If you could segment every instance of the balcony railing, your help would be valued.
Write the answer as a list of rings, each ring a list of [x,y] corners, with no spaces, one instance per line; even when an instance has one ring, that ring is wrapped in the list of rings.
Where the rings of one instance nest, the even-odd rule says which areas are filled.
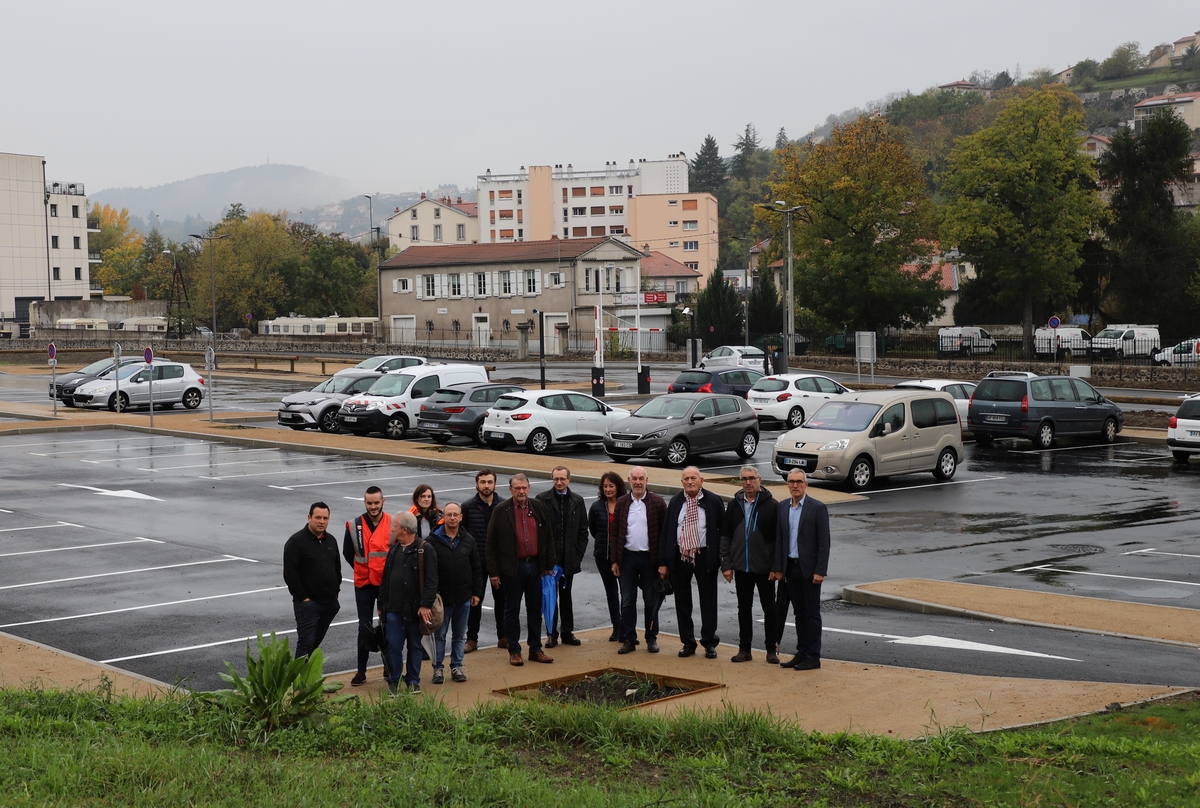
[[[88,261],[102,262],[102,255],[100,252],[96,252],[88,251]]]
[[[53,182],[46,184],[45,191],[49,194],[75,195],[84,196],[86,195],[84,183],[75,183]]]
[[[87,217],[86,222],[86,228],[89,230],[101,230],[101,221],[99,217]]]

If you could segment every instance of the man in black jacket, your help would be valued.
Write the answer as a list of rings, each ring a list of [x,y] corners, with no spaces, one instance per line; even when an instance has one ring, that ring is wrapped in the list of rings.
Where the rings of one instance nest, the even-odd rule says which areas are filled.
[[[554,615],[554,627],[547,627],[550,636],[544,647],[553,648],[558,644],[559,636],[558,627],[561,623],[561,641],[567,645],[577,646],[582,643],[573,634],[573,609],[571,595],[573,576],[580,572],[588,541],[588,528],[587,511],[582,497],[570,490],[570,472],[566,466],[558,466],[552,470],[553,488],[538,495],[537,499],[546,505],[550,515],[551,530],[555,543],[556,557],[565,574],[557,585],[558,600]]]
[[[777,583],[769,579],[774,562],[777,514],[777,504],[769,491],[762,488],[762,481],[756,467],[747,465],[740,470],[740,480],[743,488],[726,509],[721,535],[721,567],[725,581],[735,581],[738,605],[739,629],[739,652],[731,660],[739,663],[751,660],[754,626],[753,599],[756,588],[764,611],[766,659],[769,664],[778,664],[777,646],[782,636],[782,618]],[[786,594],[781,604],[787,609]]]
[[[447,632],[451,628],[451,677],[456,683],[466,682],[463,660],[467,622],[470,608],[479,604],[483,594],[482,566],[475,538],[461,526],[462,512],[458,503],[448,503],[443,512],[443,523],[434,531],[427,544],[436,551],[438,558],[439,588],[444,603],[444,621],[435,634],[432,684],[439,685],[444,683],[444,662]]]
[[[790,472],[787,479],[790,499],[778,505],[775,561],[771,575],[772,579],[785,581],[795,614],[798,644],[796,655],[780,667],[807,670],[820,669],[821,636],[820,593],[827,571],[830,552],[830,534],[828,510],[824,503],[807,497],[807,478],[804,472],[798,469]]]
[[[336,540],[326,532],[329,523],[330,509],[323,501],[311,504],[306,526],[291,536],[285,544],[283,555],[283,576],[292,597],[297,630],[296,658],[308,655],[319,646],[340,607],[338,600],[341,580],[341,563]]]
[[[520,643],[520,609],[523,598],[526,605],[527,633],[530,660],[549,664],[554,660],[543,652],[541,642],[542,577],[552,575],[556,561],[554,543],[550,529],[549,514],[544,504],[535,498],[529,497],[529,482],[526,475],[519,473],[510,477],[510,499],[497,506],[490,524],[486,549],[488,567],[493,587],[503,582],[505,593],[505,629],[511,666],[524,665]]]
[[[505,499],[495,491],[496,477],[492,470],[486,468],[478,470],[475,476],[476,495],[461,504],[463,519],[462,526],[476,538],[482,564],[482,574],[485,579],[489,578],[486,556],[486,543],[489,526],[495,507]],[[502,586],[491,585],[498,648],[507,648],[504,629],[504,594]],[[467,638],[464,648],[465,654],[477,650],[482,611],[482,605],[473,605],[470,610],[467,627]]]
[[[404,680],[409,692],[420,693],[420,673],[423,653],[419,620],[428,624],[432,617],[432,607],[438,591],[438,568],[436,552],[416,540],[417,520],[410,511],[393,514],[393,541],[386,560],[378,599],[380,615],[384,622],[390,675],[388,682],[390,692],[397,692],[403,661],[407,657]]]
[[[697,645],[694,628],[691,580],[695,578],[700,601],[701,619],[701,639],[707,659],[717,658],[717,574],[720,563],[720,537],[725,508],[722,500],[712,492],[703,490],[703,479],[697,467],[691,466],[684,469],[681,479],[684,490],[671,499],[666,512],[660,546],[660,560],[670,568],[680,635],[683,646],[679,652],[680,658],[695,655]]]

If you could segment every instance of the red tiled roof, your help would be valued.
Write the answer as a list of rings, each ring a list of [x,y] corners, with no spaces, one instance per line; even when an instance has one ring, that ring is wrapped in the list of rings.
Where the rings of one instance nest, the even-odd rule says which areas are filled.
[[[1182,93],[1167,95],[1154,96],[1143,100],[1135,105],[1135,109],[1141,107],[1166,105],[1176,103],[1185,103],[1195,101],[1200,98],[1200,92],[1194,92],[1190,93]]]
[[[460,202],[450,204],[449,206],[459,210],[470,216],[478,216],[478,204],[473,202]]]
[[[701,275],[699,271],[688,267],[682,263],[663,253],[654,251],[648,257],[644,257],[641,262],[641,276],[646,277],[697,277]]]
[[[933,265],[933,270],[936,274],[938,278],[940,288],[944,291],[956,291],[958,290],[955,278],[954,265],[950,263],[939,262]],[[919,265],[915,264],[906,264],[901,266],[901,270],[916,274],[919,269]],[[927,265],[923,268],[928,269]]]
[[[1088,139],[1096,140],[1106,144],[1111,144],[1111,139],[1106,136],[1096,134],[1088,135]]]
[[[611,240],[633,252],[637,251],[623,242],[605,237],[536,241],[485,243],[463,245],[413,246],[379,265],[384,269],[415,267],[444,266],[572,260]]]

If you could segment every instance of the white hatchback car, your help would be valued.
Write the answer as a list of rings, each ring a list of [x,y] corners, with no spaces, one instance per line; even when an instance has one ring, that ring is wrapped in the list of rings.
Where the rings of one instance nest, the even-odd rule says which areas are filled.
[[[149,406],[152,394],[155,406],[169,408],[181,403],[187,409],[196,409],[205,397],[205,382],[189,364],[155,359],[151,368],[146,368],[144,363],[128,365],[119,370],[119,395],[117,391],[117,379],[110,375],[85,384],[75,390],[74,401],[77,406],[106,406],[113,411],[121,411],[136,406]]]
[[[1200,338],[1193,338],[1184,341],[1174,346],[1166,348],[1154,355],[1153,360],[1156,365],[1175,366],[1196,366],[1200,361]]]
[[[894,384],[895,389],[921,389],[945,391],[950,394],[954,401],[962,427],[966,428],[968,421],[968,409],[971,396],[976,386],[974,383],[942,379],[917,379]]]
[[[383,355],[367,358],[352,367],[337,371],[334,375],[338,375],[366,370],[381,373],[385,373],[425,364],[429,364],[428,360],[422,357],[399,355]]]
[[[817,374],[798,373],[766,376],[758,380],[750,390],[747,399],[760,422],[781,422],[788,430],[801,426],[807,417],[829,399],[853,391],[831,379]]]
[[[1200,455],[1200,394],[1186,397],[1174,415],[1168,420],[1167,443],[1175,460],[1185,464],[1191,456]]]
[[[761,349],[753,346],[720,346],[702,357],[699,363],[700,369],[735,367],[745,367],[762,372],[764,368],[765,354]]]
[[[483,427],[484,438],[491,449],[503,449],[513,446],[523,446],[532,453],[546,454],[554,443],[602,443],[606,434],[615,423],[631,416],[628,410],[612,407],[588,395],[567,391],[540,390],[508,393],[500,397],[486,415]]]

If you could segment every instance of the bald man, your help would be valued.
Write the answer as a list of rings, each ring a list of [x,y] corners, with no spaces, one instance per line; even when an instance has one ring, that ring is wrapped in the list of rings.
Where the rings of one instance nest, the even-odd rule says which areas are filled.
[[[693,616],[692,579],[694,579],[699,596],[701,616],[701,642],[707,659],[717,659],[717,581],[720,564],[720,534],[725,511],[724,503],[718,495],[703,489],[703,478],[697,466],[689,466],[683,470],[681,477],[683,491],[673,497],[668,506],[664,526],[660,554],[671,573],[681,642],[680,657],[694,656],[697,648]]]
[[[638,592],[642,592],[647,650],[651,653],[658,653],[658,612],[660,604],[657,582],[668,574],[668,569],[660,560],[660,537],[667,504],[661,496],[648,491],[648,475],[644,467],[636,466],[630,469],[628,480],[631,491],[618,499],[614,512],[613,527],[609,539],[613,573],[618,579],[621,591],[621,637],[623,644],[617,653],[627,654],[635,650],[637,644],[636,621],[636,600]]]

